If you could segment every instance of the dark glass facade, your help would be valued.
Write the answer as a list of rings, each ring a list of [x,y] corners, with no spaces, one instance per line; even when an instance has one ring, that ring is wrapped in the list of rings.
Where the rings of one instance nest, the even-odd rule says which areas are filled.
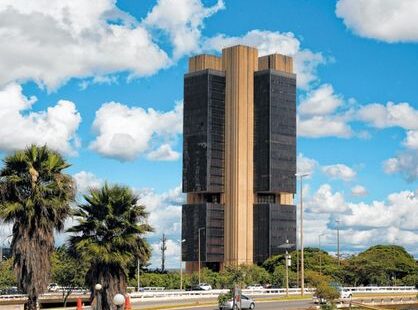
[[[185,75],[184,82],[184,93],[183,168],[183,192],[223,192],[224,144],[225,102],[225,77],[223,72],[208,69],[201,71]]]
[[[285,251],[278,246],[285,244],[287,239],[290,244],[296,244],[296,209],[294,205],[266,204],[254,204],[254,263],[262,263],[270,256],[279,254]]]
[[[224,210],[222,204],[210,203],[202,203],[200,204],[189,204],[183,205],[182,212],[182,240],[185,240],[182,247],[182,257],[184,261],[198,261],[198,253],[199,249],[198,242],[199,228],[203,228],[200,233],[200,238],[201,262],[222,262],[223,258],[224,240],[223,241],[224,231]]]
[[[292,193],[296,192],[296,181],[295,177],[296,169],[296,75],[272,70],[263,70],[255,73],[254,80],[254,188],[255,192],[273,192],[277,193],[282,192]]]

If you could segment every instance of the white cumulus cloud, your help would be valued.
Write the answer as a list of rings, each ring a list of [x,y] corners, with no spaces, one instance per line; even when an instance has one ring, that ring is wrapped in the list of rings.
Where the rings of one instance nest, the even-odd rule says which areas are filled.
[[[343,100],[341,96],[334,93],[332,85],[328,84],[324,84],[319,87],[315,89],[308,92],[301,102],[299,106],[299,113],[303,115],[327,115],[333,113],[339,107],[343,104]]]
[[[352,196],[358,196],[356,197],[366,196],[368,194],[367,190],[364,186],[360,185],[357,185],[351,188],[351,192]]]
[[[405,146],[410,149],[414,149],[418,151],[418,130],[409,130],[408,132],[407,130],[407,135],[405,140],[404,143]]]
[[[418,179],[418,153],[415,151],[405,151],[383,162],[383,166],[384,170],[387,174],[391,174],[400,173],[408,182],[412,182]]]
[[[179,152],[174,151],[169,144],[163,144],[157,149],[148,153],[147,157],[151,160],[170,161],[178,160],[180,156]]]
[[[118,9],[114,0],[99,0],[95,1],[71,0],[50,1],[46,0],[29,1],[21,0],[3,0],[0,4],[0,75],[0,85],[16,81],[34,80],[40,85],[45,85],[49,89],[55,89],[66,81],[73,77],[82,78],[101,76],[124,71],[128,72],[133,76],[145,76],[150,75],[170,64],[170,60],[165,52],[154,43],[147,29],[128,14]]]
[[[337,16],[343,19],[345,25],[359,35],[363,37],[375,39],[388,42],[418,42],[418,26],[416,19],[418,12],[418,2],[415,0],[338,0],[336,7],[336,12]]]
[[[103,180],[99,178],[94,174],[90,172],[86,171],[81,171],[73,175],[73,177],[76,182],[77,187],[77,191],[81,194],[86,194],[90,188],[98,188],[103,184]]]
[[[386,243],[395,243],[405,246],[411,253],[418,254],[416,248],[418,244],[418,226],[416,220],[418,213],[418,195],[411,191],[403,191],[390,194],[385,201],[378,201],[354,203],[346,201],[342,192],[334,192],[328,184],[324,184],[312,195],[307,194],[305,198],[306,211],[305,216],[305,223],[307,235],[307,245],[317,246],[319,234],[324,234],[322,238],[322,245],[329,250],[336,248],[336,219],[339,219],[340,235],[342,252],[362,250],[372,245]]]
[[[297,135],[303,137],[315,138],[330,137],[334,137],[347,138],[351,137],[353,133],[351,127],[347,123],[347,118],[343,116],[325,115],[327,116],[317,115],[312,117],[306,118],[297,117]]]
[[[120,103],[113,102],[103,104],[101,108],[96,112],[96,116],[93,124],[93,128],[97,134],[96,138],[90,145],[91,148],[104,156],[114,158],[121,160],[133,160],[141,154],[148,152],[152,152],[151,147],[154,139],[169,139],[174,137],[182,132],[182,118],[183,106],[181,102],[178,102],[173,110],[166,112],[160,112],[150,108],[146,110],[140,107],[129,107]],[[157,149],[151,156],[152,159],[168,159],[163,155],[168,155],[172,160],[174,155],[173,151],[167,153],[167,146],[162,149]]]
[[[378,128],[399,127],[406,129],[418,129],[418,110],[413,108],[409,103],[398,103],[388,102],[386,105],[378,103],[369,104],[361,107],[357,113],[357,117],[362,121],[367,123],[374,127]]]
[[[36,144],[41,145],[46,144],[53,149],[66,154],[74,154],[79,144],[79,140],[76,134],[78,128],[81,121],[81,117],[76,108],[73,102],[65,100],[59,100],[55,106],[48,107],[46,111],[31,111],[37,100],[36,97],[27,97],[23,94],[21,85],[11,83],[0,89],[0,150],[5,151],[11,151],[23,148],[30,144]]]
[[[335,179],[340,179],[346,181],[350,181],[356,177],[356,171],[355,171],[351,168],[343,164],[334,164],[336,165],[332,165],[324,166],[322,167],[322,171],[328,176]]]
[[[330,184],[323,184],[314,194],[313,196],[309,198],[305,204],[309,212],[316,213],[342,213],[347,211],[347,206],[344,199],[344,197],[340,192],[333,193]]]
[[[160,237],[163,232],[168,236],[180,236],[181,232],[181,207],[184,202],[185,204],[185,194],[182,193],[180,185],[163,193],[157,193],[151,189],[140,189],[136,190],[140,198],[140,202],[146,207],[146,211],[149,212],[148,222],[155,228],[155,232],[150,235],[151,238]]]
[[[297,157],[297,173],[300,174],[313,174],[314,171],[318,165],[318,163],[316,160],[306,157],[301,153],[299,153]]]
[[[174,48],[173,56],[175,59],[200,49],[201,33],[203,26],[203,21],[220,10],[224,8],[224,1],[218,0],[217,3],[210,7],[205,7],[203,3],[199,0],[159,0],[153,8],[148,14],[144,21],[145,26],[159,29],[167,33]]]

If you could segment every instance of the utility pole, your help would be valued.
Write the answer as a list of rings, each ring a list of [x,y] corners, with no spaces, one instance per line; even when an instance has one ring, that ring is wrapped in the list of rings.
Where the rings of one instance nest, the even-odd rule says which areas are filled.
[[[294,244],[289,244],[289,240],[287,239],[286,238],[286,242],[283,244],[279,246],[279,248],[287,250],[285,252],[285,277],[286,293],[286,297],[288,297],[289,291],[289,274],[288,270],[291,265],[291,257],[288,252],[288,250],[294,246]]]
[[[297,174],[295,175],[300,177],[300,234],[301,254],[301,266],[300,270],[301,278],[301,296],[304,296],[304,254],[303,233],[303,177],[309,176],[311,174],[307,173],[304,173],[306,174]]]
[[[296,287],[299,287],[299,278],[300,280],[299,275],[299,252],[297,246],[296,247],[296,261],[297,273],[297,277],[296,282],[297,280]],[[298,243],[297,241],[296,244]]]
[[[137,290],[139,293],[140,289],[140,260],[138,257],[137,262]]]
[[[160,246],[161,252],[161,272],[164,273],[165,271],[165,253],[167,249],[167,243],[166,245],[167,239],[164,233],[163,233],[161,241],[161,248]]]
[[[201,231],[205,229],[205,227],[202,227],[198,229],[198,262],[198,274],[199,286],[201,282],[201,249]]]
[[[183,239],[181,240],[180,241],[180,290],[182,290],[183,278],[183,267],[182,254],[182,250],[183,244],[186,240],[187,239]]]

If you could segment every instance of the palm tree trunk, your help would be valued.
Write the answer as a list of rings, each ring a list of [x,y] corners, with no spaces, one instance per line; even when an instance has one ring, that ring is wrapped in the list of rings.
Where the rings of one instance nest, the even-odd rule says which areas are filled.
[[[116,308],[113,303],[113,299],[115,295],[119,293],[125,295],[126,291],[127,282],[125,273],[120,268],[113,266],[96,266],[95,271],[93,271],[92,278],[97,281],[94,283],[99,283],[102,285],[102,289],[100,292],[100,296],[101,310],[113,310]],[[94,295],[91,295],[91,301],[96,299]],[[94,288],[95,284],[91,283]],[[93,309],[95,309],[95,305],[93,305]],[[121,309],[125,309],[122,306]],[[91,293],[94,294],[94,291]]]
[[[29,297],[24,309],[27,310],[39,310],[40,308],[39,301],[37,296],[32,296],[34,297]]]

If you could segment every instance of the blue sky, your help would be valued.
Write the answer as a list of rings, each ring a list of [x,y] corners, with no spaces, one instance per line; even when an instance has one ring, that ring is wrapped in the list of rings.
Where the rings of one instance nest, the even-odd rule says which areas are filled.
[[[342,252],[353,253],[375,243],[399,243],[418,256],[418,176],[418,96],[416,84],[418,79],[418,27],[415,21],[418,5],[415,0],[383,1],[351,0],[265,0],[259,1],[239,0],[142,0],[100,0],[96,2],[62,0],[52,4],[48,1],[4,0],[0,7],[0,64],[0,156],[31,143],[44,143],[64,153],[72,164],[68,172],[75,176],[81,191],[105,181],[130,185],[139,193],[150,212],[150,222],[157,228],[150,241],[155,249],[163,231],[169,235],[169,266],[177,266],[179,261],[180,207],[183,197],[181,193],[181,137],[183,77],[189,56],[204,52],[218,54],[222,47],[240,43],[258,47],[261,54],[280,52],[294,57],[298,79],[298,164],[300,170],[313,173],[305,184],[307,245],[316,246],[319,234],[325,233],[323,244],[328,251],[335,251],[335,219],[341,220]],[[152,261],[157,266],[159,258],[156,251]],[[66,236],[59,236],[60,243]]]

